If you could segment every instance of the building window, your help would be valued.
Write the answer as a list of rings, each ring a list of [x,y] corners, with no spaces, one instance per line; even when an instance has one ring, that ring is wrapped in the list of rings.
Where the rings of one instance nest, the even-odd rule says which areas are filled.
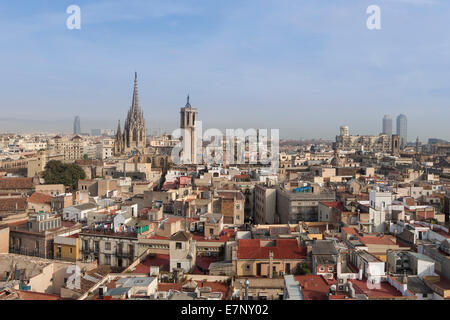
[[[180,242],[176,242],[176,249],[182,249],[182,243]]]
[[[251,268],[251,265],[249,264],[248,263],[245,267],[248,272]]]
[[[325,269],[322,265],[320,268],[319,266],[319,271],[322,272],[326,271],[325,270]]]
[[[111,250],[111,243],[109,242],[105,242],[105,250]]]
[[[181,263],[177,263],[177,268],[181,268]]]
[[[333,272],[334,269],[333,266],[329,266],[328,268],[328,272]]]

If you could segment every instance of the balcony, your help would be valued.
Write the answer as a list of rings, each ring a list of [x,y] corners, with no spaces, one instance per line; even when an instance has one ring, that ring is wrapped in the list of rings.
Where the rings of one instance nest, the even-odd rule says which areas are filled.
[[[81,251],[84,253],[90,253],[92,250],[88,247],[83,247]]]
[[[128,258],[133,258],[134,256],[134,252],[132,251],[125,251],[120,249],[116,249],[116,255],[117,257]]]

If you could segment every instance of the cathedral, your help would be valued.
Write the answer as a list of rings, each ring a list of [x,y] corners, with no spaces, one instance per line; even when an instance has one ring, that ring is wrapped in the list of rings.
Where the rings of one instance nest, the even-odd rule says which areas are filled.
[[[116,156],[125,155],[136,155],[143,154],[146,147],[146,132],[144,115],[139,105],[138,95],[137,74],[135,72],[134,87],[132,100],[132,104],[127,116],[124,126],[123,133],[121,132],[120,119],[119,121],[115,141],[114,152]]]

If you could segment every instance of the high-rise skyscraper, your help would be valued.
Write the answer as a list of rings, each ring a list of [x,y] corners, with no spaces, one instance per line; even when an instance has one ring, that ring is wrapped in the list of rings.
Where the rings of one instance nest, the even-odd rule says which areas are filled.
[[[79,116],[75,116],[73,127],[73,134],[80,134],[81,132],[80,122],[80,118]]]
[[[382,133],[388,135],[388,136],[392,136],[392,117],[389,115],[385,115],[383,119],[382,128]]]
[[[182,158],[184,163],[197,164],[197,145],[196,126],[197,116],[198,112],[196,108],[192,108],[189,102],[189,94],[187,97],[187,102],[184,108],[181,108],[180,113],[180,126],[183,131],[183,154]]]
[[[397,118],[397,134],[399,135],[400,141],[400,145],[402,149],[406,146],[407,142],[407,118],[404,114],[400,114]]]

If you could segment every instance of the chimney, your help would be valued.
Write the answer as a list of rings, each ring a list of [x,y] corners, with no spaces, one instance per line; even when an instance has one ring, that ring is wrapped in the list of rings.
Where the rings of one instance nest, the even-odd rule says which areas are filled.
[[[402,284],[403,294],[405,294],[405,293],[408,289],[408,279],[406,273],[406,271],[404,271],[404,275],[402,280]]]
[[[340,277],[340,275],[342,271],[342,259],[340,254],[338,255],[337,264],[337,269],[336,271],[338,280]]]
[[[347,281],[348,291],[351,298],[355,298],[356,297],[355,290],[353,287],[353,283],[349,281],[348,283]]]
[[[244,300],[248,300],[249,283],[249,281],[247,278],[244,282],[245,289],[245,293]]]
[[[361,261],[359,265],[358,279],[361,280],[362,280],[363,276],[363,264]]]
[[[269,251],[269,278],[273,278],[273,251]]]

